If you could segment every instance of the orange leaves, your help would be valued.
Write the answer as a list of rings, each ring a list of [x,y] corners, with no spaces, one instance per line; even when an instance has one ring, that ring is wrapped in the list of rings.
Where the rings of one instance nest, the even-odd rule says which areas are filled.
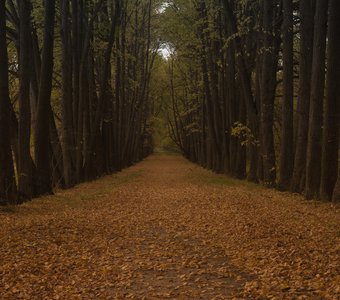
[[[11,212],[0,212],[0,299],[34,299],[38,297],[49,299],[257,299],[263,298],[282,299],[336,299],[340,296],[339,257],[339,209],[328,204],[315,204],[304,202],[298,197],[236,182],[197,167],[177,156],[153,156],[153,157],[119,174],[79,186],[72,190],[26,204]],[[205,176],[210,180],[204,181]]]

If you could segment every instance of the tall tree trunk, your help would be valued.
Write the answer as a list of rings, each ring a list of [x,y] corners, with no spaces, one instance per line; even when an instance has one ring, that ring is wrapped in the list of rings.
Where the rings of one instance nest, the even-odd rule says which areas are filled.
[[[293,175],[292,177],[290,190],[294,192],[301,192],[305,189],[306,158],[308,130],[309,117],[310,97],[313,50],[313,38],[314,16],[315,7],[314,6],[315,0],[300,0],[300,16],[301,20],[300,33],[300,51],[299,68],[300,66],[299,75],[299,95],[297,111],[297,132],[295,153]]]
[[[283,7],[284,11],[283,14],[284,18],[283,23],[283,94],[282,125],[280,155],[281,157],[280,164],[280,177],[278,185],[280,189],[285,190],[289,188],[293,167],[294,158],[293,151],[293,98],[294,91],[293,86],[293,12],[293,0],[283,0]]]
[[[63,139],[62,144],[63,148],[64,168],[65,187],[68,188],[72,187],[75,183],[75,168],[74,153],[75,149],[74,140],[73,115],[72,98],[72,57],[71,38],[69,30],[70,24],[69,19],[70,11],[70,5],[69,0],[60,0],[61,10],[61,30],[62,52],[62,103],[62,117]]]
[[[261,125],[263,158],[264,184],[267,186],[274,186],[276,178],[276,162],[274,145],[273,126],[273,120],[276,78],[275,79],[276,69],[273,79],[274,59],[275,52],[274,47],[274,34],[273,30],[274,16],[274,4],[272,0],[264,0],[263,25],[264,37],[264,41],[263,45],[264,47],[261,89]]]
[[[252,88],[251,81],[251,77],[247,69],[245,59],[245,55],[242,46],[241,40],[238,36],[238,30],[237,21],[233,9],[233,1],[223,0],[223,5],[226,16],[228,22],[229,32],[230,36],[234,36],[233,41],[233,45],[235,53],[238,75],[240,79],[242,95],[245,102],[248,120],[249,126],[255,139],[259,139],[258,110],[255,103]],[[255,181],[257,179],[250,179]]]
[[[37,124],[35,132],[35,157],[38,174],[38,190],[40,194],[52,194],[52,176],[50,142],[50,120],[51,115],[50,112],[51,108],[50,105],[52,86],[53,62],[54,32],[55,0],[45,0],[45,19],[44,40],[42,56],[42,63],[39,94],[38,103]]]
[[[91,136],[91,141],[90,148],[92,152],[93,158],[91,158],[95,161],[96,157],[101,159],[97,153],[96,149],[102,138],[101,133],[102,126],[104,113],[105,104],[107,99],[109,86],[110,71],[109,69],[111,66],[110,62],[116,34],[117,27],[119,23],[120,11],[121,8],[119,0],[115,0],[114,11],[112,15],[110,33],[107,46],[105,50],[104,57],[104,63],[100,77],[100,90],[98,102],[94,117],[94,121],[93,130]]]
[[[320,156],[321,158],[322,127],[323,104],[325,81],[325,53],[326,47],[327,25],[328,0],[317,0],[316,8],[313,53],[313,64],[311,84],[310,116],[309,123],[306,170],[306,188],[305,193],[306,199],[311,199],[314,197],[319,197],[321,166]]]
[[[73,96],[72,102],[73,110],[72,108],[73,114],[73,121],[74,135],[76,136],[78,110],[79,92],[79,80],[80,78],[79,73],[81,53],[80,48],[80,32],[78,17],[79,19],[79,14],[80,0],[71,0],[72,4],[72,25],[71,29],[72,33],[72,75],[73,73],[72,82],[73,90],[72,88]]]
[[[15,204],[17,200],[16,182],[14,172],[14,168],[12,156],[10,132],[11,132],[10,111],[9,85],[8,72],[8,58],[6,36],[6,12],[5,1],[1,1],[0,4],[0,142],[0,204]]]
[[[30,100],[30,14],[31,4],[29,0],[22,0],[19,5],[20,25],[20,56],[19,60],[20,74],[20,88],[19,111],[19,144],[18,151],[19,149],[18,162],[18,186],[19,196],[22,201],[33,198],[33,172],[31,163],[30,144],[31,131]]]
[[[199,38],[200,36],[202,50],[201,55],[201,59],[202,73],[206,99],[207,115],[207,121],[209,136],[208,140],[212,159],[209,163],[208,167],[215,171],[219,172],[222,166],[219,166],[221,155],[221,141],[218,128],[218,124],[220,119],[220,108],[217,107],[218,104],[217,81],[213,68],[213,58],[211,53],[212,49],[209,47],[208,22],[207,11],[205,1],[201,0],[196,8],[201,20],[202,24],[199,29]]]
[[[79,73],[73,75],[79,76],[78,85],[79,83],[78,102],[77,112],[76,139],[76,177],[78,182],[83,182],[84,172],[84,158],[83,154],[84,140],[84,122],[85,102],[85,97],[88,97],[88,92],[87,90],[88,86],[87,77],[88,53],[88,49],[87,44],[82,52],[79,69]],[[90,29],[86,23],[87,27],[85,31],[85,26],[79,25],[78,28],[78,35],[82,34],[83,37],[90,35],[91,27]],[[78,19],[78,23],[80,24],[83,22],[82,15],[85,14],[85,10],[83,6],[78,9],[82,11],[80,12]],[[81,45],[82,37],[76,37],[80,39],[79,43]],[[90,38],[88,38],[88,42],[90,42]]]
[[[330,0],[329,7],[328,42],[327,65],[327,81],[326,90],[327,94],[326,99],[322,149],[322,167],[320,192],[321,198],[325,200],[331,200],[333,191],[338,173],[339,134],[340,110],[340,37],[340,1],[336,0]]]

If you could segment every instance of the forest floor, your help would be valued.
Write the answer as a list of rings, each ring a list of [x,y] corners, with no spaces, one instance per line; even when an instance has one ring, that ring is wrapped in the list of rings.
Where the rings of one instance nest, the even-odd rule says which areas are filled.
[[[71,190],[57,192],[56,195],[35,200],[19,207],[0,208],[0,299],[219,299],[340,299],[340,207],[327,203],[304,201],[300,196],[279,192],[212,173],[194,165],[179,156],[158,154],[116,175],[108,176],[97,181],[80,185]]]

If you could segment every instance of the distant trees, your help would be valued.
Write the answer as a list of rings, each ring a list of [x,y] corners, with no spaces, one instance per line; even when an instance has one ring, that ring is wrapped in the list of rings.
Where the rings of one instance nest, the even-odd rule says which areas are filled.
[[[252,181],[304,194],[307,199],[316,198],[330,200],[338,176],[339,134],[339,65],[338,61],[339,45],[339,10],[334,1],[309,0],[257,1],[231,1],[192,0],[187,3],[181,0],[175,0],[169,5],[164,14],[169,22],[186,24],[189,34],[182,35],[183,28],[175,26],[170,30],[164,27],[164,33],[174,46],[175,52],[171,59],[172,70],[169,74],[173,97],[173,115],[169,121],[171,135],[187,158],[217,172],[223,172],[239,178],[247,178]]]
[[[148,99],[150,76],[157,47],[151,36],[151,19],[157,5],[149,0],[144,0],[133,2],[117,0],[102,0],[18,1],[1,1],[0,42],[0,204],[23,202],[37,196],[52,193],[55,187],[69,188],[78,183],[120,170],[142,159],[152,151],[152,140],[148,121],[150,114]]]

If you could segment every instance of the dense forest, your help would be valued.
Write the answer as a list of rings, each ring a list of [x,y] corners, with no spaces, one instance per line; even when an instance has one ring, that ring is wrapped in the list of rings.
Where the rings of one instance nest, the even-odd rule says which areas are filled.
[[[0,202],[19,203],[37,196],[51,193],[55,187],[69,188],[78,183],[96,178],[102,175],[118,171],[147,156],[152,151],[149,124],[148,90],[152,63],[156,53],[151,44],[150,25],[152,6],[151,1],[78,1],[72,0],[48,1],[11,0],[1,1],[0,50],[0,67],[1,81],[0,111],[1,115],[0,132],[1,147],[0,152]]]
[[[57,188],[70,188],[79,183],[119,171],[141,160],[153,152],[155,145],[173,149],[174,145],[190,160],[216,172],[287,191],[302,193],[308,199],[339,200],[339,179],[340,63],[340,1],[336,0],[168,0],[7,0],[0,2],[0,204],[17,204],[42,195],[50,194]]]
[[[189,1],[168,1],[164,15],[164,39],[171,42],[168,46],[170,53],[167,66],[168,82],[167,91],[172,103],[168,111],[168,122],[172,138],[187,158],[218,173],[222,173],[280,189],[304,194],[307,199],[331,200],[338,175],[340,103],[339,87],[340,69],[340,1],[315,0],[211,1],[198,0]],[[339,181],[333,199],[339,199]]]

